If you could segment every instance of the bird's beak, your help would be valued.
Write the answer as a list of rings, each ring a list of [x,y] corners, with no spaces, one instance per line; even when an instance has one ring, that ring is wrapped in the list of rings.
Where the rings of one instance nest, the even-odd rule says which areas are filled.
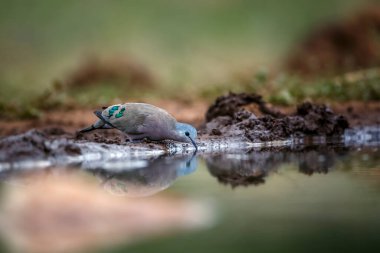
[[[194,146],[195,147],[195,151],[198,151],[198,148],[194,140],[189,136],[188,137]]]

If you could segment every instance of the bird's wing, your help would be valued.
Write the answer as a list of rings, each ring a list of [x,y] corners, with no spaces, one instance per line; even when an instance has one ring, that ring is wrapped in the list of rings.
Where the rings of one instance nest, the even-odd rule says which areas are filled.
[[[155,135],[167,130],[175,128],[175,119],[169,114],[165,111],[159,108],[155,107],[151,105],[134,103],[126,103],[128,104],[110,106],[102,112],[103,117],[113,126],[118,129],[128,134],[142,134]]]
[[[149,115],[149,113],[135,106],[131,106],[127,104],[122,105],[114,105],[109,107],[102,112],[103,118],[113,126],[118,129],[128,134],[140,134],[145,133],[141,129],[141,125],[143,125],[146,119]]]
[[[164,139],[170,136],[175,128],[175,119],[170,116],[168,113],[162,114],[158,112],[158,113],[154,114],[150,114],[145,118],[143,123],[138,127],[139,132],[143,133],[151,139],[154,140],[159,140]]]

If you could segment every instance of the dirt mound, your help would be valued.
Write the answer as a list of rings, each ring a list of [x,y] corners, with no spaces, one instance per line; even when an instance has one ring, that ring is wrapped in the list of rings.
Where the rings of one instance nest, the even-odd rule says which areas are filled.
[[[253,104],[257,104],[260,111],[266,114],[272,115],[276,117],[283,115],[278,112],[273,111],[267,107],[266,103],[265,103],[260,95],[255,94],[251,94],[241,93],[242,94],[229,93],[229,94],[221,96],[217,98],[213,105],[211,105],[206,113],[206,121],[210,121],[214,118],[221,116],[228,116],[232,117],[235,113],[237,108],[244,106]]]
[[[113,82],[122,83],[125,85],[139,85],[139,87],[149,87],[153,86],[154,82],[151,72],[146,67],[134,60],[124,57],[114,57],[101,59],[101,58],[93,56],[86,59],[70,74],[69,74],[64,83],[67,87],[87,86],[99,82]]]
[[[380,5],[374,5],[361,10],[342,20],[330,23],[316,28],[310,32],[302,42],[294,47],[295,48],[286,61],[285,65],[287,70],[299,74],[307,75],[330,74],[338,74],[359,69],[377,66],[380,64],[380,40],[378,39],[380,34]]]
[[[286,139],[292,136],[317,135],[329,136],[342,134],[349,125],[345,117],[333,113],[331,109],[324,105],[317,105],[309,103],[304,103],[298,106],[296,112],[289,115],[284,115],[268,108],[260,96],[253,94],[248,94],[242,93],[240,94],[230,93],[227,95],[219,97],[206,113],[206,123],[205,128],[200,132],[211,135],[222,135],[225,137],[244,137],[251,141],[266,141]],[[258,104],[261,112],[264,116],[258,117],[246,107],[242,107],[253,103]],[[231,105],[228,101],[232,101]]]

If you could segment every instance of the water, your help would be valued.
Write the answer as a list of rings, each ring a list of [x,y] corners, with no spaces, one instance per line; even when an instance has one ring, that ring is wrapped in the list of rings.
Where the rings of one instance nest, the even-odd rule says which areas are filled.
[[[65,166],[52,165],[40,160],[38,166],[14,164],[2,167],[0,174],[1,183],[0,214],[0,250],[27,252],[146,252],[360,252],[379,252],[380,212],[380,131],[374,128],[363,131],[355,130],[338,139],[330,140],[319,138],[286,142],[284,146],[272,147],[260,145],[246,145],[240,149],[207,152],[167,155],[158,154],[143,158],[139,156],[125,158],[91,159]]]

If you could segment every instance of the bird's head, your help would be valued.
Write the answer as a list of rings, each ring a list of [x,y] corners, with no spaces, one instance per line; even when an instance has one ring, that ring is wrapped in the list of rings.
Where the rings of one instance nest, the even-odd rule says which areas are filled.
[[[192,143],[197,150],[197,146],[195,142],[195,141],[197,137],[197,132],[195,128],[189,124],[181,123],[176,123],[176,131],[179,142],[180,141]]]

